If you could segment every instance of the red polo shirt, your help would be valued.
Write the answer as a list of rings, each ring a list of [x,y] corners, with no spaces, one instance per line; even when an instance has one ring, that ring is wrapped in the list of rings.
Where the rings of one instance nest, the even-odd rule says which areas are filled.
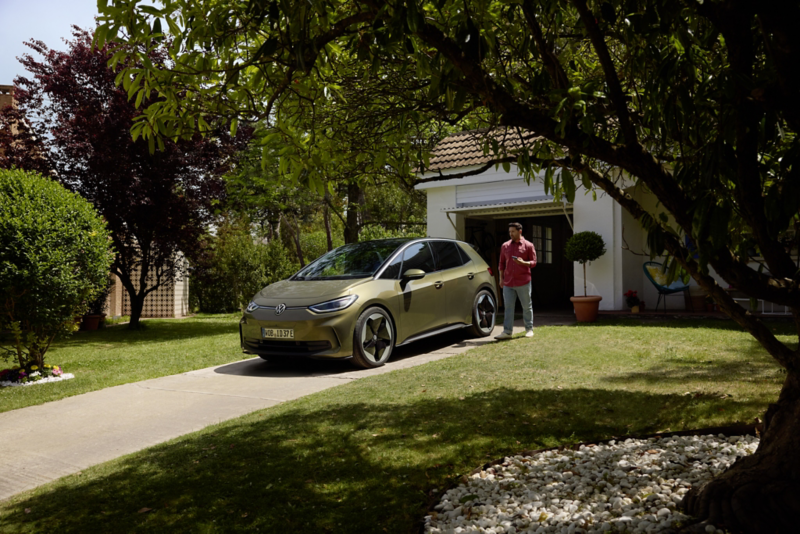
[[[504,272],[503,281],[503,285],[511,287],[516,287],[528,284],[531,280],[531,268],[535,267],[537,260],[536,253],[534,245],[521,236],[519,243],[511,240],[504,243],[501,248],[499,263],[499,270]],[[516,256],[523,260],[533,262],[530,268],[517,264],[511,257]]]

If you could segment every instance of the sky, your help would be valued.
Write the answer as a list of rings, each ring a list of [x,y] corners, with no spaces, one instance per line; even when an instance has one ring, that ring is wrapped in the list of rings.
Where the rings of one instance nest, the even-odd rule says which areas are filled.
[[[0,0],[0,85],[11,85],[16,76],[28,74],[16,58],[33,51],[22,43],[32,38],[42,41],[51,49],[63,50],[67,48],[62,38],[71,38],[71,25],[75,24],[85,29],[92,29],[95,25],[94,18],[97,13],[97,0]]]

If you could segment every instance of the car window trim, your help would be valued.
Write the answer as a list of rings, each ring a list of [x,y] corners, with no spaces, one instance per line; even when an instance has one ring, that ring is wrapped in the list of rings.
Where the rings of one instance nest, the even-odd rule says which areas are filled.
[[[388,266],[391,260],[395,257],[397,250],[384,261],[378,269],[375,274],[368,276],[362,277],[356,279],[367,279],[371,276],[373,279],[377,279],[379,274],[381,274]],[[303,270],[307,268],[320,260],[325,254],[321,255],[301,268],[296,272],[290,276],[287,280],[294,281],[312,281],[316,279],[312,279],[308,280],[304,279],[300,280],[295,277]],[[412,243],[410,242],[403,245],[403,247]]]
[[[425,242],[428,240],[424,238],[419,238],[410,241],[406,243],[396,250],[389,258],[384,264],[373,276],[374,280],[380,279],[383,273],[397,256],[403,254],[406,248],[414,244],[421,242]],[[401,268],[402,271],[402,265]]]
[[[466,261],[464,261],[461,266],[451,268],[446,270],[462,267],[473,260],[460,248],[459,243],[470,245],[465,242],[459,240],[443,238],[419,238],[409,241],[403,245],[390,256],[384,264],[373,276],[373,280],[380,279],[383,273],[397,256],[403,254],[406,248],[414,244],[421,242],[429,243],[435,241],[441,241],[454,243],[459,250],[459,254],[463,261],[466,254]],[[436,255],[432,247],[430,249],[436,266]],[[445,270],[437,270],[431,272],[442,272]]]

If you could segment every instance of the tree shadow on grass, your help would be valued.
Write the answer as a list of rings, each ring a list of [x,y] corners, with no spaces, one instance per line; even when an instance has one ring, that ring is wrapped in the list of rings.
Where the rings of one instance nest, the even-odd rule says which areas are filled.
[[[691,428],[707,426],[721,407],[730,415],[757,413],[764,403],[719,399],[700,405],[681,395],[593,389],[547,390],[518,390],[503,388],[451,398],[430,398],[431,393],[420,393],[399,403],[362,400],[343,394],[320,395],[245,416],[64,479],[26,499],[0,507],[0,532],[337,532],[416,533],[434,488],[442,489],[484,462],[523,450],[604,439],[620,435],[682,429],[686,420]]]

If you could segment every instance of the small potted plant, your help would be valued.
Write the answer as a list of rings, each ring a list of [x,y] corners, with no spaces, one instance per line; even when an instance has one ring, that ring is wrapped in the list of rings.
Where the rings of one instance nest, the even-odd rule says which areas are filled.
[[[103,290],[89,305],[87,312],[83,317],[81,328],[83,330],[89,331],[96,330],[100,327],[104,320],[108,296],[112,286],[111,279]]]
[[[640,311],[640,306],[641,302],[637,295],[637,291],[633,290],[628,290],[624,295],[626,299],[626,304],[631,309],[631,313],[638,314]]]
[[[592,322],[596,320],[600,302],[603,298],[598,295],[587,295],[586,272],[586,263],[596,260],[606,252],[604,241],[600,235],[591,231],[577,232],[566,241],[565,256],[567,260],[579,263],[583,266],[584,296],[574,296],[570,298],[575,310],[576,318],[579,322]]]

